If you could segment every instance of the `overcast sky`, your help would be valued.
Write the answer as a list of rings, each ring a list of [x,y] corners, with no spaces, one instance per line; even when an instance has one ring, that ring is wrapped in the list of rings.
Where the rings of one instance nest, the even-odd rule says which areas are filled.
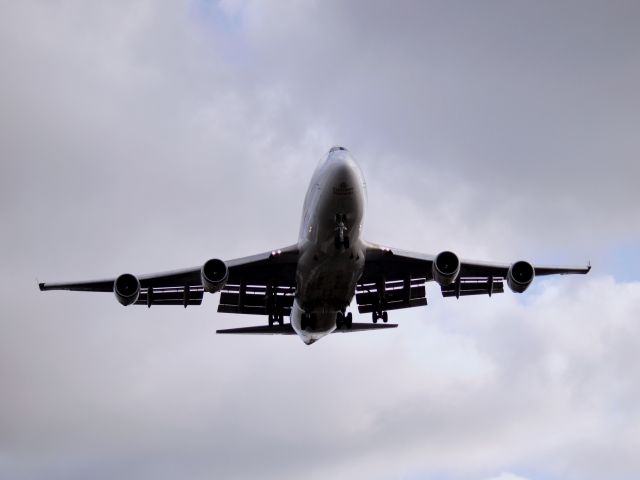
[[[463,2],[293,1],[26,1],[1,1],[0,20],[0,195],[2,275],[0,281],[0,478],[23,480],[40,479],[389,478],[432,480],[547,480],[636,479],[640,477],[640,187],[640,3],[631,1]],[[36,282],[89,279],[199,265],[210,257],[235,258],[295,243],[304,193],[317,160],[335,143],[348,147],[363,168],[370,196],[364,235],[372,241],[427,253],[450,249],[467,258],[581,265],[592,260],[591,275],[538,280],[524,296],[507,293],[489,298],[442,299],[437,286],[428,287],[429,307],[391,313],[395,331],[330,336],[308,348],[295,337],[215,336],[214,329],[255,324],[257,318],[216,314],[217,296],[207,296],[201,308],[122,308],[111,294],[39,293]]]

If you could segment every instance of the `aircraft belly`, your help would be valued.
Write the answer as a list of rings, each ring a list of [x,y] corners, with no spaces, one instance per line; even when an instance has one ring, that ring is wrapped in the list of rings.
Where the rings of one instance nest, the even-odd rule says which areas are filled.
[[[345,251],[336,251],[325,253],[321,248],[310,248],[302,254],[298,264],[297,279],[297,291],[290,319],[293,328],[305,343],[310,344],[335,330],[337,315],[344,312],[350,303],[355,293],[356,284],[362,273],[364,266],[364,256],[362,246],[358,240],[355,247]]]
[[[359,247],[343,252],[339,252],[335,255],[326,255],[320,251],[312,252],[305,258],[301,258],[298,268],[298,297],[302,306],[314,309],[318,308],[323,309],[342,310],[347,307],[354,295],[356,284],[360,277],[364,266],[364,256]]]

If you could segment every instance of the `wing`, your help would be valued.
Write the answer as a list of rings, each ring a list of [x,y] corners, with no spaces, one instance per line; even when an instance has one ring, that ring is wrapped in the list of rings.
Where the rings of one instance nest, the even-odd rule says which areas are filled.
[[[252,289],[252,293],[262,289],[263,298],[266,298],[267,291],[278,290],[295,291],[295,273],[298,257],[297,245],[246,257],[226,261],[229,277],[226,285],[222,290],[220,312],[225,294],[237,288],[238,292],[244,287]],[[135,304],[152,305],[200,305],[204,294],[201,276],[201,266],[191,268],[139,276],[140,292]],[[94,281],[65,283],[40,283],[39,287],[41,291],[60,290],[104,292],[114,292],[114,278]],[[236,309],[241,310],[242,304],[235,303]],[[256,300],[248,295],[244,296],[250,301]]]
[[[425,283],[433,279],[432,268],[436,256],[393,249],[368,243],[366,253],[364,272],[356,288],[356,299],[360,313],[364,313],[413,307],[426,305]],[[461,260],[458,280],[451,285],[440,287],[444,297],[456,297],[472,295],[502,293],[504,289],[503,283],[512,264]],[[534,265],[535,276],[559,274],[587,274],[590,270],[591,266],[581,267],[542,266]]]

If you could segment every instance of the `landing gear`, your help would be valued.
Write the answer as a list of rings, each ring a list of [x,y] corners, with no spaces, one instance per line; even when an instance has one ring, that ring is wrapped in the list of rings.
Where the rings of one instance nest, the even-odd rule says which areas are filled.
[[[351,329],[352,327],[352,319],[353,317],[351,312],[345,315],[345,314],[340,312],[337,314],[336,325],[338,329]]]
[[[349,237],[345,236],[341,239],[337,236],[336,235],[335,244],[335,248],[341,250],[345,250],[349,249],[350,245]]]
[[[374,324],[377,323],[378,319],[382,319],[383,322],[386,323],[388,322],[388,315],[387,311],[378,312],[374,311],[373,313],[372,311],[372,320]]]
[[[334,241],[336,249],[343,250],[349,249],[350,245],[349,237],[346,234],[347,229],[346,222],[346,214],[341,214],[336,214],[335,241]]]
[[[305,313],[301,315],[301,321],[300,326],[301,330],[306,330],[309,325],[310,321],[310,314]]]
[[[269,326],[272,326],[277,323],[282,326],[284,323],[283,315],[277,315],[270,314],[268,317]]]

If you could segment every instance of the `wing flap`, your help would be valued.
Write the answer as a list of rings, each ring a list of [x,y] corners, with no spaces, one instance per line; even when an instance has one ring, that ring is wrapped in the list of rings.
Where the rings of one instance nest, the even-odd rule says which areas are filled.
[[[356,299],[359,313],[370,313],[376,311],[394,310],[399,309],[423,306],[427,304],[425,286],[426,278],[417,278],[413,279],[407,276],[402,280],[379,281],[378,283],[361,283],[357,285],[356,292]]]
[[[199,305],[202,303],[204,292],[203,288],[198,286],[185,287],[153,288],[143,289],[134,305],[146,305],[150,307],[153,305],[181,305],[185,307],[195,305]]]
[[[504,292],[503,278],[495,279],[491,277],[487,278],[474,278],[464,277],[459,279],[454,283],[447,286],[441,287],[441,290],[443,297],[454,297],[458,298],[462,296],[483,295],[490,295]]]
[[[246,285],[242,284],[238,285],[228,284],[221,292],[218,311],[224,313],[252,314],[265,315],[275,314],[280,315],[289,315],[294,300],[295,288],[288,286]]]
[[[407,290],[403,288],[394,290],[385,290],[385,299],[386,303],[390,303],[408,300],[412,298],[424,298],[426,292],[424,286],[415,286],[410,288],[409,295],[410,295],[407,299]],[[356,294],[356,300],[359,305],[364,304],[375,304],[379,295],[377,291],[369,291]]]

